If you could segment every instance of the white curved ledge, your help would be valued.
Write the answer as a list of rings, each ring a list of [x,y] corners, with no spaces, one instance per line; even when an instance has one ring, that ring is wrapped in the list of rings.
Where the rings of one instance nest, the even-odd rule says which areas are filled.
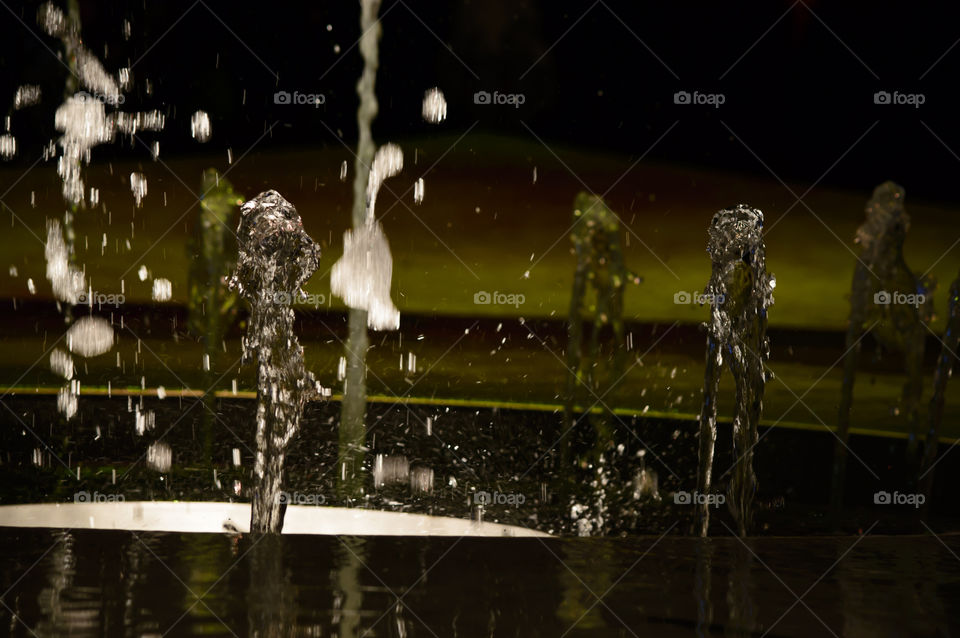
[[[241,503],[204,502],[133,501],[129,502],[30,504],[0,506],[0,527],[90,529],[200,533],[249,532],[250,505]],[[285,514],[282,534],[382,536],[461,536],[484,537],[546,537],[550,535],[522,527],[487,522],[479,523],[465,519],[396,512],[320,506],[289,505]]]

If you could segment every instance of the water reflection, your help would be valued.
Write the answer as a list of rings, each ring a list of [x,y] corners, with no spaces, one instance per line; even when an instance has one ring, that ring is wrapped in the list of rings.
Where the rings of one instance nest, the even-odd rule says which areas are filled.
[[[248,551],[249,573],[249,585],[246,597],[248,608],[249,635],[254,637],[277,638],[296,635],[295,631],[297,616],[297,601],[296,592],[292,585],[283,554],[283,546],[279,535],[266,534],[259,538],[251,540],[252,544]]]
[[[77,531],[57,533],[3,530],[0,535],[5,551],[0,559],[0,625],[12,636],[386,636],[756,636],[768,631],[775,636],[944,636],[957,631],[960,602],[954,594],[960,584],[960,536],[908,537],[754,538],[746,545],[731,537],[683,538],[450,539],[231,536]]]

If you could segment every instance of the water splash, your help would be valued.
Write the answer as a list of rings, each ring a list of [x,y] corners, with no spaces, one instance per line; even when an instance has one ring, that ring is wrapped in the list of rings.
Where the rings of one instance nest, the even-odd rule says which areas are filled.
[[[367,326],[375,330],[396,330],[399,326],[400,314],[390,298],[390,290],[392,278],[392,257],[386,237],[380,224],[375,220],[375,207],[377,195],[384,180],[397,174],[403,168],[403,157],[401,149],[390,143],[378,150],[371,168],[366,192],[367,210],[365,222],[358,228],[344,232],[344,254],[333,267],[331,275],[331,290],[351,308],[367,311]]]
[[[305,367],[302,347],[293,331],[294,313],[290,304],[302,293],[301,287],[319,266],[320,248],[304,231],[301,219],[295,208],[276,191],[270,190],[243,204],[238,232],[240,244],[236,270],[229,283],[252,306],[249,324],[243,343],[244,361],[256,358],[258,365],[257,453],[254,469],[257,482],[254,488],[251,521],[252,532],[279,533],[282,526],[280,499],[283,465],[288,444],[298,431],[303,409],[308,400],[328,394]]]
[[[66,201],[76,206],[84,202],[84,185],[82,177],[82,166],[90,161],[92,148],[101,144],[112,142],[118,132],[132,137],[142,130],[159,131],[165,127],[165,117],[158,111],[135,113],[116,112],[107,115],[104,102],[86,94],[79,93],[64,102],[55,112],[55,128],[63,133],[59,141],[61,152],[58,162],[58,172],[63,182],[63,194]],[[144,185],[142,194],[134,183],[134,172],[131,176],[131,186],[139,202],[145,192],[145,178],[137,180]]]
[[[344,255],[334,266],[331,276],[331,291],[342,298],[349,307],[367,311],[367,326],[375,330],[396,330],[399,326],[400,314],[390,298],[390,287],[392,276],[392,258],[387,240],[379,223],[374,222],[355,230],[344,232]]]
[[[700,421],[700,439],[698,477],[698,491],[703,496],[710,494],[716,430],[718,389],[724,361],[729,368],[736,386],[736,402],[733,425],[733,456],[736,461],[728,492],[728,503],[742,537],[748,533],[752,524],[752,505],[756,490],[756,479],[753,468],[753,456],[767,375],[764,367],[769,355],[769,341],[766,335],[768,307],[773,304],[774,278],[766,272],[762,211],[744,205],[715,213],[711,223],[707,250],[712,260],[712,273],[704,297],[711,303],[711,313],[707,328],[706,370]],[[705,498],[697,506],[697,533],[706,537],[709,524],[709,504]]]
[[[63,182],[63,195],[67,202],[76,207],[84,201],[84,186],[81,175],[82,164],[90,162],[90,152],[93,147],[113,140],[118,130],[132,136],[139,130],[161,130],[164,125],[164,116],[157,111],[144,114],[133,114],[118,112],[107,115],[105,105],[119,107],[124,101],[122,90],[131,88],[129,70],[121,70],[117,78],[107,72],[100,60],[83,44],[80,32],[78,15],[68,15],[48,1],[38,11],[38,21],[47,34],[61,40],[71,72],[66,88],[67,97],[55,113],[55,127],[64,133],[59,142],[62,151],[58,161],[58,171]],[[78,84],[93,93],[76,92]]]

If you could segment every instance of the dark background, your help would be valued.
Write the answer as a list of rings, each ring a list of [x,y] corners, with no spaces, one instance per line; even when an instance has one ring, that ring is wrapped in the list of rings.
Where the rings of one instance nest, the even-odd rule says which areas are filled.
[[[960,133],[955,125],[960,104],[954,89],[960,66],[960,25],[950,4],[765,1],[748,3],[497,0],[436,2],[384,0],[380,67],[376,85],[381,108],[373,130],[378,142],[443,133],[456,136],[478,121],[476,130],[534,140],[533,130],[544,142],[640,156],[674,123],[680,121],[649,153],[648,159],[735,170],[812,184],[826,173],[821,185],[868,190],[885,178],[900,181],[914,198],[958,201],[953,175],[960,169]],[[360,72],[358,1],[270,2],[171,1],[95,2],[80,0],[84,40],[113,73],[134,60],[135,89],[127,96],[124,110],[161,108],[169,114],[167,130],[159,135],[162,157],[233,149],[235,156],[252,145],[274,122],[278,124],[256,150],[339,146],[331,130],[356,143],[356,81]],[[13,130],[21,149],[12,164],[31,164],[54,135],[52,112],[61,100],[66,71],[47,49],[59,50],[59,42],[43,34],[35,22],[39,2],[3,2],[0,14],[0,108],[6,110],[19,83],[40,83],[44,91],[44,104],[13,114]],[[424,89],[439,85],[449,101],[449,120],[439,129],[423,123],[419,111]],[[215,128],[211,142],[201,148],[189,136],[189,115],[199,108],[209,111]],[[727,101],[720,108],[673,104],[677,90],[723,93]],[[273,104],[275,90],[325,94],[326,102],[321,108]],[[875,91],[922,93],[927,101],[920,107],[873,104]],[[527,101],[520,107],[473,104],[474,92],[523,93]],[[97,147],[97,158],[147,153],[117,144]],[[132,38],[122,37],[122,20],[131,20]],[[144,92],[147,78],[154,84],[152,97]]]

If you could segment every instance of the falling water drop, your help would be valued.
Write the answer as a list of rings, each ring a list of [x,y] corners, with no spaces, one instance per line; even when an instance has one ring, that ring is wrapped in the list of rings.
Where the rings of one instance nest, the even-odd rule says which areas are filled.
[[[0,137],[0,158],[5,159],[11,159],[16,155],[17,147],[16,140],[12,135],[6,134],[1,136]]]
[[[13,109],[17,110],[38,104],[41,99],[41,88],[37,85],[23,85],[17,88],[14,99]]]
[[[203,143],[209,141],[211,134],[211,124],[209,116],[204,110],[198,110],[191,116],[191,136],[199,142]]]
[[[155,301],[163,302],[171,300],[172,295],[172,283],[170,280],[163,278],[158,278],[153,280],[152,291],[152,299]]]
[[[146,463],[150,468],[160,472],[168,472],[172,464],[172,449],[166,443],[160,442],[155,442],[148,447]]]
[[[114,335],[113,328],[107,320],[101,317],[88,316],[80,319],[70,327],[66,334],[67,344],[70,351],[79,354],[84,357],[94,357],[106,353],[114,346]]]
[[[140,207],[143,199],[147,193],[147,179],[142,173],[132,172],[129,179],[130,183],[130,187],[135,199],[137,207]]]
[[[425,92],[422,108],[422,116],[425,121],[436,124],[446,119],[447,113],[447,103],[443,94],[438,88],[432,88]]]

